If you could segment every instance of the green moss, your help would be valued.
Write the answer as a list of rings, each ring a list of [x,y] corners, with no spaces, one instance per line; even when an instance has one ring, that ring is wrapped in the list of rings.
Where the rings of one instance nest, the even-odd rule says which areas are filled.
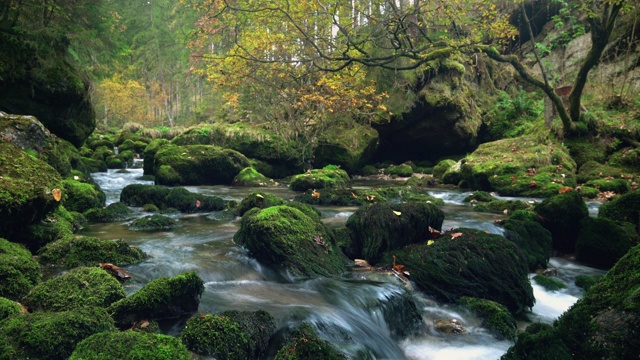
[[[350,173],[354,172],[364,164],[371,160],[377,148],[379,137],[378,132],[370,126],[357,124],[353,123],[348,126],[343,124],[337,124],[326,129],[320,136],[318,140],[319,144],[314,152],[315,160],[315,166],[324,166],[330,164],[338,165]]]
[[[137,231],[147,231],[170,230],[180,226],[179,222],[169,217],[163,215],[157,214],[153,214],[155,215],[145,216],[136,220],[128,227],[132,230]]]
[[[510,220],[513,220],[528,221],[540,223],[542,220],[538,214],[531,210],[515,210],[509,217]]]
[[[40,263],[56,265],[68,267],[87,266],[94,266],[100,263],[112,263],[119,266],[124,266],[141,262],[149,256],[135,247],[131,247],[122,240],[110,240],[93,237],[73,236],[47,244],[46,246],[39,250],[38,254]]]
[[[181,338],[184,345],[190,350],[198,354],[214,356],[216,359],[227,360],[242,360],[250,358],[251,350],[248,337],[237,322],[226,316],[206,314],[194,316],[187,321],[186,325],[181,334]]]
[[[623,148],[610,156],[608,161],[611,165],[624,168],[629,170],[633,172],[637,172],[637,170],[640,166],[640,148]]]
[[[22,312],[22,308],[20,303],[11,300],[0,296],[0,322],[10,316]]]
[[[553,248],[566,253],[573,253],[575,249],[575,245],[580,229],[580,223],[584,218],[588,217],[588,208],[580,196],[577,192],[569,192],[550,197],[535,206],[534,210],[542,219],[542,225],[551,232],[553,240]]]
[[[283,199],[274,195],[267,193],[261,193],[255,192],[244,198],[240,204],[234,209],[234,214],[237,216],[242,216],[248,211],[253,208],[260,208],[260,209],[278,205],[285,205],[287,202]]]
[[[589,199],[593,199],[597,197],[600,193],[600,190],[597,189],[592,187],[583,185],[575,189],[582,197]]]
[[[552,240],[551,233],[536,222],[524,220],[526,221],[517,220],[511,217],[504,223],[505,237],[516,244],[523,252],[526,258],[529,271],[534,271],[541,268],[546,268],[550,256],[552,252]]]
[[[425,237],[429,232],[429,227],[436,229],[441,229],[444,218],[444,212],[432,204],[420,203],[410,203],[396,204],[380,203],[361,207],[347,221],[346,226],[350,231],[351,245],[356,256],[366,260],[372,264],[376,264],[380,259],[383,253],[391,250],[398,249],[410,244],[426,241]]]
[[[112,304],[108,310],[119,327],[129,327],[136,321],[144,319],[148,320],[176,318],[185,314],[197,311],[200,299],[204,289],[204,283],[196,272],[192,271],[171,278],[167,277],[154,279],[142,288],[128,297]]]
[[[10,242],[6,239],[0,238],[0,297],[4,297],[13,300],[19,300],[26,294],[40,281],[41,277],[40,267],[38,263],[32,259],[32,254],[23,246],[19,244]]]
[[[588,185],[595,188],[602,192],[606,192],[611,191],[620,194],[624,194],[630,190],[630,185],[628,181],[624,179],[619,178],[617,179],[607,179],[591,180],[587,182],[587,186]]]
[[[17,147],[4,141],[0,141],[0,236],[12,240],[18,240],[22,231],[31,224],[39,222],[59,205],[51,193],[53,189],[62,189],[62,181],[56,170],[41,160],[33,158]],[[28,244],[28,239],[22,239]]]
[[[62,275],[43,282],[34,287],[23,299],[23,304],[31,311],[63,311],[89,307],[107,307],[112,303],[125,297],[124,289],[117,279],[104,270],[98,267],[78,267]]]
[[[602,163],[606,161],[607,155],[607,150],[603,141],[599,141],[595,139],[589,139],[585,137],[574,137],[565,139],[564,143],[569,150],[570,154],[579,167],[588,162],[598,162]]]
[[[279,205],[262,209],[254,208],[243,215],[239,231],[234,235],[234,241],[238,244],[246,247],[257,260],[269,266],[288,271],[294,276],[321,276],[336,275],[345,271],[344,256],[334,242],[330,231],[316,218],[312,218],[299,210],[285,205]]]
[[[105,160],[106,166],[107,164],[108,169],[123,169],[126,167],[126,163],[122,158],[115,156],[108,156]]]
[[[241,170],[249,166],[249,160],[242,154],[236,151],[213,146],[202,145],[182,146],[163,146],[155,155],[154,162],[154,171],[156,183],[162,185],[214,185],[221,184],[228,185]]]
[[[510,348],[506,354],[502,356],[501,360],[539,359],[542,360],[568,360],[575,359],[572,353],[560,339],[556,331],[551,325],[540,323],[535,323],[527,327],[526,331],[518,336],[516,344]]]
[[[575,180],[576,164],[563,146],[554,142],[542,143],[531,137],[519,137],[511,139],[504,139],[480,145],[476,151],[467,156],[461,170],[462,180],[466,181],[471,188],[489,191],[494,191],[506,196],[549,196],[558,193],[559,189],[565,186],[576,186]]]
[[[130,139],[125,139],[118,147],[119,154],[120,153],[126,151],[132,151],[134,148],[135,144],[133,140],[129,138]]]
[[[469,297],[461,297],[457,302],[474,313],[482,320],[482,326],[486,328],[499,339],[503,339],[514,340],[516,336],[516,320],[506,307],[493,301]]]
[[[585,183],[591,180],[598,180],[609,177],[615,178],[619,178],[624,173],[621,169],[613,167],[609,165],[604,165],[595,161],[588,161],[581,165],[578,172],[577,177],[577,183]]]
[[[249,358],[259,359],[265,357],[269,342],[276,329],[276,325],[274,317],[266,311],[259,310],[257,311],[226,311],[221,314],[236,322],[248,340],[249,350]]]
[[[567,285],[561,281],[557,279],[538,274],[533,277],[533,279],[536,283],[544,288],[549,291],[555,291],[563,289],[567,287]]]
[[[323,189],[319,191],[308,190],[304,193],[296,196],[294,199],[302,203],[314,205],[329,206],[358,206],[374,202],[382,202],[387,201],[377,191],[369,190],[343,189]]]
[[[273,179],[268,178],[260,173],[252,167],[248,167],[240,171],[232,181],[232,185],[237,186],[251,186],[255,187],[260,186],[275,186]]]
[[[134,331],[126,331],[122,332],[106,332],[95,334],[85,339],[78,344],[71,356],[68,360],[106,360],[119,359],[142,360],[164,360],[168,359],[177,360],[191,360],[192,356],[180,340],[174,337],[160,334],[146,333]]]
[[[629,192],[621,196],[620,197],[602,204],[599,210],[598,217],[628,222],[633,223],[636,227],[636,231],[640,231],[640,189]]]
[[[78,343],[84,339],[94,334],[109,331],[114,331],[113,321],[103,308],[88,307],[72,311],[56,312],[40,312],[9,317],[0,323],[0,359],[21,359],[67,360]]]
[[[142,206],[142,210],[146,212],[157,212],[161,210],[156,206],[157,205],[152,204],[146,204]]]
[[[94,150],[100,147],[104,146],[112,150],[114,149],[114,144],[112,140],[108,138],[103,137],[99,138],[91,139],[86,142],[87,146],[92,150]]]
[[[497,199],[494,196],[487,192],[483,191],[475,191],[475,192],[468,196],[463,199],[463,202],[490,202]]]
[[[447,170],[456,164],[455,160],[448,159],[444,159],[439,162],[433,168],[433,177],[437,179],[442,179],[442,177]]]
[[[73,180],[67,179],[63,180],[64,188],[64,196],[61,203],[70,211],[84,212],[90,209],[104,206],[106,199],[106,195],[102,191],[91,184]]]
[[[308,323],[302,323],[291,333],[290,340],[276,353],[275,360],[345,360],[347,357],[339,351],[329,342],[320,338],[314,328]]]
[[[197,194],[180,187],[174,188],[170,188],[159,186],[139,184],[132,184],[125,187],[122,191],[120,197],[121,202],[130,206],[135,206],[140,207],[149,204],[153,204],[162,210],[169,208],[174,208],[182,212],[206,212],[223,210],[225,207],[225,202],[221,197]]]
[[[419,202],[428,203],[436,205],[444,205],[444,200],[429,195],[428,191],[418,186],[405,185],[403,186],[394,186],[378,188],[375,188],[373,192],[365,192],[365,200],[367,195],[375,195],[376,197],[370,200],[366,202],[380,202],[398,200],[405,202]]]
[[[111,157],[115,154],[114,151],[106,146],[99,146],[101,147],[96,148],[91,156],[91,158],[95,160],[106,161],[107,158]]]
[[[509,214],[515,211],[529,209],[530,205],[524,201],[516,200],[502,200],[496,199],[488,202],[477,203],[473,208],[475,212],[484,212],[500,214]]]
[[[338,188],[343,188],[348,186],[350,182],[350,178],[346,171],[341,169],[324,167],[326,168],[310,170],[303,174],[296,175],[292,177],[289,185],[292,190],[302,192],[311,189]]]
[[[388,174],[392,176],[405,177],[409,177],[414,173],[413,169],[410,165],[405,163],[406,164],[394,165],[391,166],[385,170],[385,174]]]
[[[411,279],[421,291],[441,301],[455,302],[461,297],[465,296],[491,300],[503,305],[512,313],[516,314],[525,311],[533,306],[535,300],[528,276],[528,269],[523,252],[513,243],[501,236],[486,233],[479,230],[464,228],[458,228],[441,236],[430,245],[426,243],[410,245],[387,253],[382,264],[392,265],[393,261],[392,256],[396,256],[396,263],[405,265],[405,269],[411,273]]]
[[[588,290],[599,281],[602,277],[603,276],[601,276],[600,276],[578,275],[575,280],[575,285],[581,288],[586,291]]]
[[[83,172],[87,174],[97,172],[107,172],[108,168],[104,160],[100,160],[86,157],[81,157],[77,168]]]
[[[105,208],[94,208],[87,211],[83,214],[85,218],[89,221],[94,222],[103,222],[103,223],[123,220],[128,218],[133,212],[128,206],[121,202],[117,202],[111,204]]]
[[[148,144],[142,153],[144,158],[143,169],[145,175],[154,175],[154,161],[155,155],[161,148],[169,143],[169,141],[165,139],[154,139]]]
[[[30,239],[30,247],[34,249],[39,249],[43,246],[51,242],[59,240],[65,237],[71,236],[80,228],[80,224],[63,206],[59,206],[41,222],[29,226],[25,235]]]
[[[621,222],[605,218],[586,218],[582,220],[580,230],[576,244],[576,260],[580,261],[590,266],[607,269],[612,266],[634,246],[638,243],[638,235],[633,224]]]

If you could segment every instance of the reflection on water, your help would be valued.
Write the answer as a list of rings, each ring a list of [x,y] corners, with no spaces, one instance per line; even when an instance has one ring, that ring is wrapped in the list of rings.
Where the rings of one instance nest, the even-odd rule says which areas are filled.
[[[182,226],[170,231],[153,232],[131,231],[128,226],[132,220],[106,224],[88,224],[81,234],[114,239],[122,239],[148,253],[152,257],[140,264],[127,268],[134,278],[125,286],[128,294],[133,293],[156,277],[173,276],[194,269],[206,283],[199,310],[203,313],[215,313],[227,310],[265,310],[274,315],[281,327],[305,320],[315,325],[321,335],[349,355],[377,359],[498,359],[512,344],[508,341],[498,341],[483,328],[476,317],[451,305],[441,304],[416,291],[411,294],[417,304],[425,323],[419,335],[400,341],[394,340],[382,310],[385,303],[405,292],[404,286],[392,277],[376,273],[354,273],[335,279],[325,278],[291,281],[288,276],[263,266],[248,255],[246,251],[233,242],[233,237],[239,226],[239,219],[220,212],[202,214],[176,215]],[[553,259],[550,265],[558,268],[559,278],[569,284],[569,288],[558,292],[549,292],[534,284],[536,303],[530,315],[532,321],[551,322],[573,304],[581,295],[581,290],[572,284],[577,275],[603,273],[562,259]],[[502,229],[494,224],[494,220],[504,218],[504,215],[478,213],[461,201],[470,193],[453,190],[432,189],[429,194],[444,199],[445,221],[442,228],[471,227],[501,235]],[[297,194],[285,187],[271,188],[238,188],[226,186],[204,186],[187,188],[191,191],[238,201],[255,191],[268,192],[287,199]],[[129,183],[151,183],[137,180],[143,171],[133,168],[128,174],[118,174],[113,172],[94,174],[94,178],[108,195],[108,203],[118,201],[121,189]],[[331,227],[343,226],[357,207],[319,207],[324,222]],[[433,329],[434,320],[456,318],[466,327],[468,333],[460,335],[443,335]],[[180,332],[180,324],[175,324],[166,331],[175,335]],[[146,215],[139,209],[135,209],[134,218]],[[367,183],[361,182],[357,186],[368,187]]]

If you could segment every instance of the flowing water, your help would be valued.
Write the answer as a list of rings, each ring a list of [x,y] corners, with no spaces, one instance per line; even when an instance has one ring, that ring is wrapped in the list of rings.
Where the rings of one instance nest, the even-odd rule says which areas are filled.
[[[194,269],[206,283],[199,309],[200,313],[216,313],[227,310],[264,310],[272,313],[281,328],[302,321],[310,321],[323,337],[352,357],[367,359],[498,359],[513,343],[497,340],[481,327],[479,319],[456,306],[439,303],[415,290],[411,294],[424,320],[420,335],[397,340],[396,329],[402,326],[402,299],[407,293],[404,285],[392,277],[378,273],[352,272],[340,278],[327,279],[323,278],[292,281],[286,274],[278,273],[266,268],[250,257],[244,249],[234,244],[232,239],[239,226],[239,219],[230,217],[221,211],[205,214],[176,215],[182,226],[171,231],[155,232],[137,232],[128,229],[128,221],[105,224],[88,224],[81,234],[124,240],[148,253],[152,257],[140,264],[127,268],[134,278],[124,286],[128,293],[134,292],[153,279],[165,276],[173,276]],[[603,272],[562,259],[552,258],[550,266],[558,269],[559,278],[570,286],[565,290],[550,292],[533,283],[536,304],[529,315],[531,321],[551,323],[581,297],[582,291],[573,284],[575,277],[582,274],[593,275]],[[469,227],[501,235],[502,229],[493,223],[504,216],[473,212],[472,208],[461,201],[470,193],[453,190],[434,190],[430,194],[444,200],[445,221],[442,228]],[[118,201],[120,190],[130,183],[152,183],[135,180],[142,175],[142,169],[130,169],[128,173],[107,172],[92,175],[107,195],[107,204]],[[186,187],[191,191],[238,201],[257,189],[222,186]],[[331,227],[342,226],[357,207],[320,207],[324,222]],[[436,332],[433,325],[436,320],[457,318],[467,330],[465,334],[447,335]],[[297,194],[282,187],[258,189],[289,199]],[[162,329],[176,336],[182,323],[173,323]],[[367,183],[360,182],[355,186],[366,187]]]

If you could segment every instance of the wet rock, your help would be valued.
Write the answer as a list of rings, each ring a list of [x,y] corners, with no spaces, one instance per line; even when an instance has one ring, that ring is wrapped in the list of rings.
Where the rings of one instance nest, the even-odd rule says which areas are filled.
[[[343,360],[348,358],[338,350],[329,342],[320,338],[314,328],[308,323],[302,323],[285,337],[289,339],[278,351],[275,356],[275,360]]]
[[[192,360],[191,354],[178,338],[166,335],[134,331],[123,331],[119,332],[105,332],[93,335],[85,339],[78,344],[68,360],[103,359],[134,359],[157,360],[169,359],[176,360]]]
[[[546,268],[550,256],[552,252],[552,237],[550,232],[538,223],[533,221],[526,221],[516,220],[512,217],[505,221],[503,225],[505,232],[504,236],[508,239],[516,244],[523,252],[526,257],[528,268],[531,272],[540,268]]]
[[[296,175],[292,177],[289,185],[292,190],[303,192],[312,189],[316,189],[316,190],[328,188],[343,188],[348,186],[351,181],[347,172],[333,165],[328,165],[323,168],[311,170],[303,174]]]
[[[154,214],[137,219],[129,226],[130,229],[136,231],[154,231],[169,230],[174,229],[180,226],[180,223],[176,220],[167,216],[162,215],[158,214]]]
[[[38,256],[40,263],[45,264],[64,266],[70,268],[80,266],[96,266],[100,263],[108,262],[122,266],[133,264],[141,262],[149,256],[135,247],[130,246],[122,240],[108,240],[95,237],[75,236],[71,236],[48,244],[38,251]]]
[[[111,204],[106,207],[102,208],[93,208],[88,210],[83,214],[87,221],[94,222],[99,222],[104,223],[124,220],[130,217],[133,212],[128,206],[121,202],[117,202]]]
[[[466,333],[466,328],[461,324],[459,320],[454,318],[450,319],[440,319],[435,321],[434,326],[435,330],[441,333],[448,334],[461,334]]]
[[[130,206],[141,207],[150,204],[154,205],[161,210],[172,208],[179,210],[177,211],[190,213],[195,212],[206,212],[223,210],[225,207],[225,202],[221,197],[204,195],[193,193],[181,187],[171,188],[161,186],[140,184],[130,184],[123,189],[120,196],[120,201],[125,204]]]
[[[516,320],[506,307],[493,301],[489,300],[467,297],[463,297],[458,300],[458,303],[477,315],[481,319],[483,327],[487,329],[497,338],[501,340],[503,339],[514,340],[517,332],[517,327]]]
[[[580,224],[583,219],[588,217],[588,209],[581,197],[577,192],[568,192],[570,193],[560,194],[547,198],[542,202],[535,206],[534,211],[541,217],[543,226],[551,232],[553,243],[553,249],[566,253],[573,253],[580,229]]]

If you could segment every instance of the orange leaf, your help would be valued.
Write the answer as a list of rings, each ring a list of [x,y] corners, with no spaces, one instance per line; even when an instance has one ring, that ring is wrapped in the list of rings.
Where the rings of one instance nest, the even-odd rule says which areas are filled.
[[[457,233],[455,233],[451,234],[451,239],[454,239],[463,235],[463,233],[459,232]]]
[[[61,199],[61,190],[56,188],[57,189],[53,189],[52,192],[53,197],[58,203]]]
[[[311,197],[318,198],[320,197],[320,193],[318,192],[314,189],[311,195],[313,196]]]

